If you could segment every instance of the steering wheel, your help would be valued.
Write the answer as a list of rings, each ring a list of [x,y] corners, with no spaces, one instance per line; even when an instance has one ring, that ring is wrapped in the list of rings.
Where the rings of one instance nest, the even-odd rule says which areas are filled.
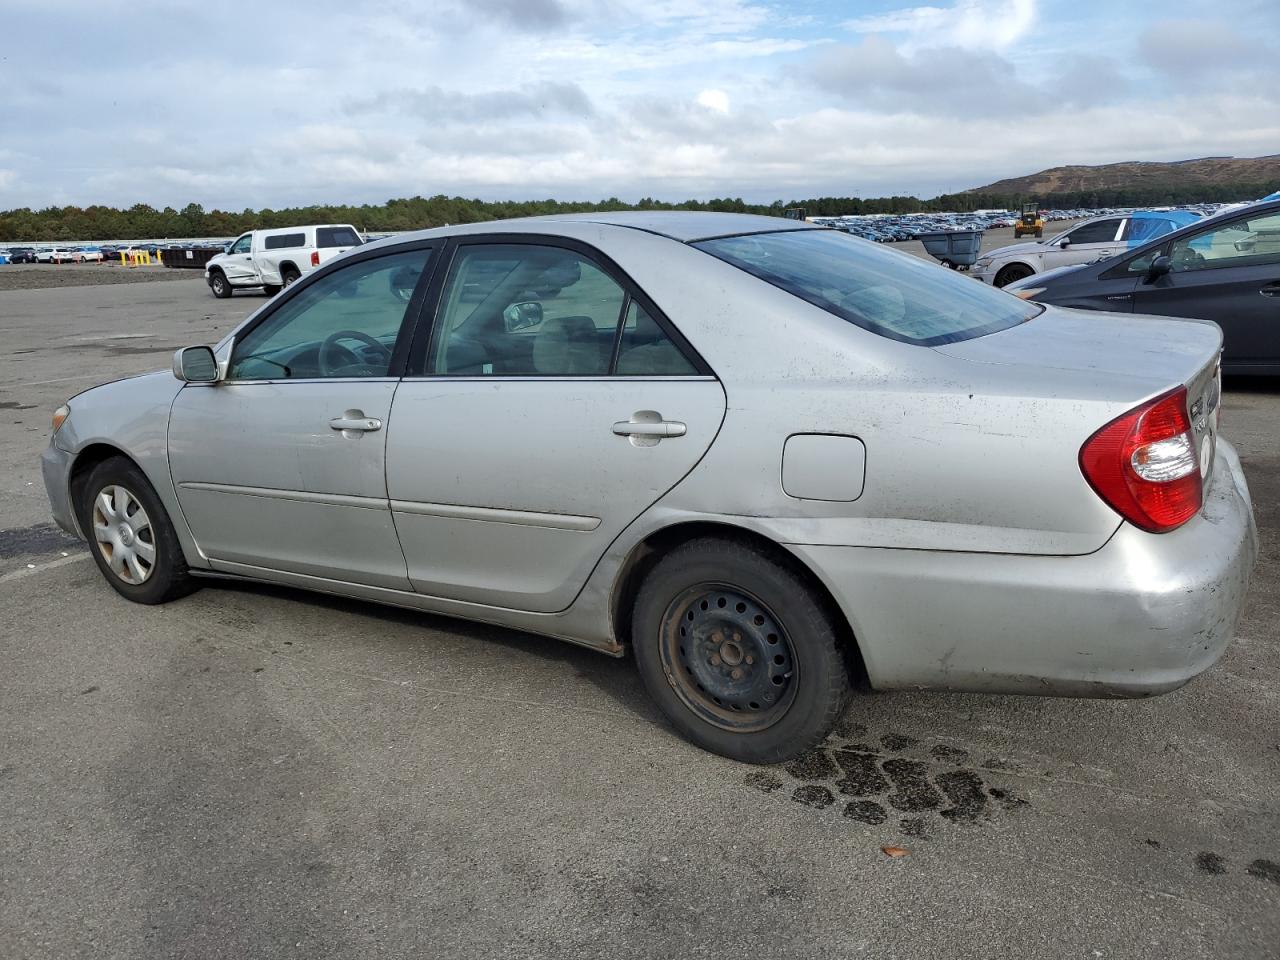
[[[392,352],[383,344],[368,334],[354,330],[341,330],[327,336],[319,348],[317,360],[321,375],[326,377],[345,376],[365,376],[385,374],[385,367],[381,372],[370,363],[364,362],[351,350],[339,345],[339,341],[347,339],[358,341],[376,350],[389,366]]]

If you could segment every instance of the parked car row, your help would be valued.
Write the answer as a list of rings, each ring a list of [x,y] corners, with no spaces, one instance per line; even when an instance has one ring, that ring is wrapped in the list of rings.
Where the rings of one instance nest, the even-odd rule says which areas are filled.
[[[833,217],[814,217],[810,221],[822,226],[828,226],[875,242],[892,242],[918,239],[922,235],[941,232],[964,230],[985,230],[1013,226],[1017,218],[1016,211],[977,211],[970,213],[935,213]],[[1133,213],[1133,209],[1102,208],[1098,209],[1041,210],[1041,219],[1048,221],[1063,221],[1106,216],[1126,216]],[[1203,216],[1211,215],[1225,205],[1219,204],[1199,204],[1177,208],[1177,211]]]
[[[1048,238],[1016,243],[981,254],[974,264],[971,275],[985,282],[1001,287],[1034,274],[1061,267],[1088,263],[1113,256],[1131,247],[1200,220],[1200,215],[1187,211],[1145,211],[1096,217],[1077,224],[1068,230]]]
[[[1212,320],[1223,332],[1222,368],[1227,373],[1280,375],[1280,199],[1238,207],[1217,216],[1201,220],[1093,262],[1064,265],[1011,282],[1004,288],[1023,298],[1054,305],[1088,310]],[[1167,346],[1153,342],[1153,350]]]

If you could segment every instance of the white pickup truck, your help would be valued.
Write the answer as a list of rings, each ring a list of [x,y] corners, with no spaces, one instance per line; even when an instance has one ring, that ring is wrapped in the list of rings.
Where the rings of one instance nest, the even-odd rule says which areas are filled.
[[[224,253],[212,257],[205,268],[205,278],[216,298],[228,298],[236,288],[263,288],[268,295],[273,295],[328,260],[363,242],[357,229],[347,224],[327,224],[252,231],[244,234],[228,246]]]

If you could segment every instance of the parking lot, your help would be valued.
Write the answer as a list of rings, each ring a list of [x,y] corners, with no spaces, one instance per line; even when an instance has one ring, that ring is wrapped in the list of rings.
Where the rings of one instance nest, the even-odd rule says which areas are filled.
[[[264,302],[256,292],[215,301],[198,276],[138,267],[130,283],[39,280],[65,270],[85,281],[129,275],[122,266],[0,268],[0,630],[0,957],[355,957],[460,953],[498,957],[1257,957],[1280,956],[1280,514],[1280,382],[1227,381],[1222,431],[1239,449],[1252,489],[1263,547],[1238,639],[1210,673],[1177,692],[1147,701],[1097,701],[932,694],[859,695],[825,749],[781,767],[749,767],[702,752],[677,737],[646,698],[632,663],[516,632],[282,589],[215,583],[175,605],[129,605],[104,583],[84,547],[52,526],[38,465],[53,408],[92,384],[166,366],[177,346],[214,341]],[[847,808],[835,781],[859,777],[875,800]],[[856,745],[879,760],[852,770],[840,748]],[[983,248],[1012,243],[1009,229],[990,231]]]

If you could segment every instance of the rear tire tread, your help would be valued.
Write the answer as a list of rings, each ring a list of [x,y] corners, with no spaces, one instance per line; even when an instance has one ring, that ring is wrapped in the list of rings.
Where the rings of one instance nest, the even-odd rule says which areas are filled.
[[[792,564],[786,563],[752,543],[718,538],[699,538],[675,547],[647,574],[636,595],[632,616],[632,642],[634,655],[647,689],[669,720],[688,740],[713,752],[749,763],[779,763],[804,753],[825,739],[843,710],[851,691],[849,668],[834,615],[825,599],[815,594]],[[719,579],[732,584],[735,576],[757,582],[742,584],[771,606],[787,630],[801,665],[802,685],[790,710],[772,726],[756,733],[734,734],[697,718],[674,693],[661,664],[657,627],[670,600],[682,587],[701,580]]]

